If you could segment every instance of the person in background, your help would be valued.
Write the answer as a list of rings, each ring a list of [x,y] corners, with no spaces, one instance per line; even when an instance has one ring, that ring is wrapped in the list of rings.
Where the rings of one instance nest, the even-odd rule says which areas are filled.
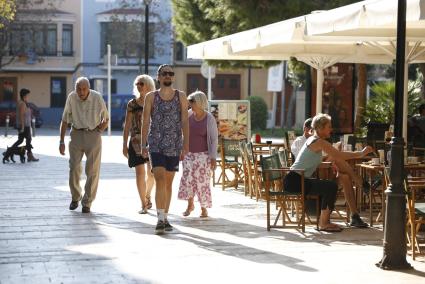
[[[331,118],[328,114],[317,114],[312,121],[312,126],[315,134],[309,137],[301,149],[295,161],[291,167],[291,170],[304,170],[305,176],[304,185],[306,194],[319,195],[321,199],[321,212],[319,222],[319,230],[334,232],[338,232],[342,230],[339,226],[330,222],[330,216],[335,204],[338,187],[337,182],[330,180],[323,180],[311,177],[323,160],[322,153],[324,152],[333,160],[344,160],[363,157],[374,150],[370,147],[365,147],[362,151],[356,152],[341,152],[334,148],[326,139],[329,139],[332,131]],[[283,181],[286,189],[291,192],[299,192],[301,177],[296,171],[290,171]],[[356,211],[351,217],[351,226],[364,227],[364,223]],[[350,185],[352,190],[352,182]]]
[[[24,88],[20,90],[20,101],[17,107],[16,122],[17,127],[19,132],[18,136],[18,140],[11,147],[18,147],[26,139],[27,161],[30,162],[38,162],[40,159],[35,158],[32,152],[33,147],[31,143],[32,139],[31,128],[32,110],[28,105],[28,99],[30,91]]]
[[[60,128],[60,134],[59,151],[61,155],[65,155],[65,144],[64,139],[69,123],[71,126],[69,148],[70,161],[69,162],[69,183],[72,199],[68,209],[74,210],[78,207],[80,199],[82,204],[82,213],[90,213],[92,203],[96,196],[100,172],[102,144],[101,134],[108,126],[109,117],[105,102],[100,93],[90,89],[90,85],[89,80],[85,77],[79,77],[75,83],[75,89],[68,95],[63,112]],[[82,190],[80,186],[81,166],[83,155],[87,157],[85,167],[85,171],[87,178],[84,189],[84,196],[82,196]]]
[[[155,197],[158,219],[155,231],[156,234],[162,234],[166,231],[172,231],[173,229],[167,218],[171,200],[172,192],[172,184],[175,174],[179,169],[179,160],[182,160],[189,150],[189,139],[188,104],[187,97],[183,92],[173,88],[174,74],[173,68],[169,65],[165,64],[158,67],[157,76],[160,86],[158,90],[148,93],[145,99],[142,126],[142,154],[145,158],[149,157],[156,185],[156,192]]]
[[[312,120],[312,118],[309,118],[305,120],[303,127],[303,135],[296,138],[292,144],[291,147],[291,151],[293,155],[295,158],[297,157],[299,152],[307,139],[311,136],[313,135],[311,126]]]
[[[128,160],[128,165],[130,168],[134,167],[136,172],[136,183],[141,203],[141,210],[137,213],[145,215],[152,206],[150,198],[152,189],[154,184],[154,180],[149,162],[149,159],[142,156],[141,145],[141,127],[145,97],[147,93],[155,90],[155,84],[152,78],[148,75],[138,75],[134,81],[134,86],[133,93],[136,97],[128,102],[123,133],[123,154]],[[129,133],[130,135],[130,141],[128,141]]]
[[[206,95],[200,91],[196,91],[188,96],[188,101],[191,108],[188,115],[189,123],[189,153],[184,157],[183,164],[183,174],[180,183],[178,195],[178,199],[188,200],[188,204],[187,209],[183,212],[183,216],[189,216],[194,209],[194,196],[196,195],[201,207],[201,218],[209,217],[207,209],[212,207],[211,189],[210,182],[211,172],[215,170],[216,166],[216,161],[218,141],[218,132],[216,120],[212,114],[207,112],[208,102]]]

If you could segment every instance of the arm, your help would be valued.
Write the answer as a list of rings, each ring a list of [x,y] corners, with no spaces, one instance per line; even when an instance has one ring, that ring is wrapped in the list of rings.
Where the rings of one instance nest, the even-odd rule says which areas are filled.
[[[128,157],[128,142],[129,130],[131,123],[133,114],[130,112],[129,111],[128,107],[127,107],[125,119],[125,121],[123,133],[123,155],[126,157]]]
[[[99,131],[103,132],[108,126],[109,119],[109,115],[105,102],[101,96],[99,96],[100,98],[101,108],[102,112],[101,110],[102,119],[100,124],[96,127]]]
[[[150,116],[151,118],[151,112],[153,104],[154,96],[154,92],[151,92],[146,95],[144,104],[143,113],[142,125],[141,134],[141,139],[142,155],[147,158],[148,152],[146,146],[148,133],[151,121]]]
[[[181,110],[181,120],[182,124],[183,142],[183,149],[181,157],[182,160],[186,154],[189,152],[189,130],[188,111],[188,103],[187,98],[184,92],[179,91]]]
[[[211,163],[211,169],[215,171],[216,166],[216,162],[218,143],[218,132],[216,120],[212,114],[208,113],[208,114],[210,118],[208,121],[209,125],[208,129],[210,133],[210,137],[211,141],[212,142],[208,144],[212,147],[209,150],[209,155]]]
[[[373,152],[373,148],[369,146],[365,147],[362,151],[350,152],[345,152],[339,151],[332,146],[329,142],[323,139],[319,139],[318,141],[314,143],[309,146],[313,151],[317,151],[321,150],[328,154],[328,156],[332,159],[336,159],[345,160],[352,159],[361,158],[372,152]]]
[[[64,140],[66,131],[68,127],[68,125],[66,121],[62,120],[60,126],[60,136],[59,151],[61,155],[65,155],[65,145]]]
[[[19,106],[20,124],[21,124],[20,126],[20,130],[18,131],[23,132],[24,130],[25,122],[25,118],[26,104],[23,102],[21,102]]]

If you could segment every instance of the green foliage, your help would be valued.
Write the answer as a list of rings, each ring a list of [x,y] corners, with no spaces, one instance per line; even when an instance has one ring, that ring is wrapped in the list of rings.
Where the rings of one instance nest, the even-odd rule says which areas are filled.
[[[371,88],[373,95],[367,102],[366,109],[364,116],[364,126],[369,122],[394,123],[394,108],[395,86],[394,80],[375,84]],[[418,71],[416,81],[408,81],[408,115],[411,116],[416,112],[418,105],[425,102],[421,92],[422,82],[422,75]]]
[[[251,96],[249,97],[251,112],[251,128],[254,129],[265,129],[266,127],[267,120],[268,114],[267,109],[267,105],[262,97],[255,96]]]
[[[10,0],[12,1],[0,1],[0,30],[1,30],[7,26],[10,22],[14,20],[16,11],[16,5],[15,1]]]
[[[11,32],[12,34],[14,25],[25,23],[27,23],[21,28],[28,29],[23,31],[32,31],[34,27],[31,23],[40,22],[49,22],[48,14],[52,15],[52,11],[64,0],[0,0],[0,69],[5,66],[13,62],[15,56],[9,56],[10,46]],[[34,44],[34,39],[25,37],[18,43],[24,49],[28,49],[28,47]],[[32,10],[37,10],[37,16],[32,20],[31,15],[27,13]],[[4,59],[7,55],[9,57],[6,61]],[[21,21],[26,18],[25,22]]]
[[[333,0],[335,1],[323,0],[308,1],[302,0],[287,0],[287,1],[275,0],[172,0],[174,14],[173,21],[175,25],[176,37],[186,45],[189,45],[258,27],[310,13],[311,11],[331,8],[350,3],[357,2],[356,0]],[[251,66],[252,67],[268,67],[276,64],[276,61],[230,61],[210,60],[208,64],[222,68],[229,68],[233,69]]]

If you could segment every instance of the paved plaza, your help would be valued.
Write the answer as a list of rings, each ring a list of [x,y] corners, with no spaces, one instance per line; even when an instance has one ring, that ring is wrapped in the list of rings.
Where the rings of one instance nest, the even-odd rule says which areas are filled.
[[[140,207],[133,170],[129,169],[121,152],[122,139],[120,132],[113,132],[112,137],[104,136],[101,175],[98,193],[90,214],[81,214],[81,205],[76,211],[69,211],[70,194],[68,187],[68,156],[60,156],[58,149],[58,129],[38,129],[34,140],[35,156],[41,160],[36,163],[28,163],[0,164],[0,283],[212,283],[286,283],[290,281],[301,283],[425,283],[425,258],[421,257],[414,261],[407,259],[416,269],[404,271],[385,271],[375,267],[383,253],[382,243],[383,235],[382,226],[366,229],[345,228],[341,233],[328,233],[315,231],[313,226],[308,226],[305,233],[292,229],[266,231],[265,226],[265,202],[252,200],[244,196],[242,191],[213,189],[213,207],[209,211],[210,218],[199,219],[200,209],[198,204],[190,217],[181,217],[187,203],[176,199],[180,175],[176,175],[169,220],[174,227],[173,232],[160,236],[154,234],[156,215],[154,210],[150,210],[148,215],[137,214]],[[0,152],[17,139],[16,135],[4,137],[4,129],[0,128]]]

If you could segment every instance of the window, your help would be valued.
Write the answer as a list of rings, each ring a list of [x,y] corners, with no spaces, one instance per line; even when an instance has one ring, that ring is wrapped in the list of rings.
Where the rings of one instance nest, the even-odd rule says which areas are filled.
[[[64,56],[68,56],[73,55],[73,26],[69,24],[64,24],[62,28],[62,55]]]
[[[102,94],[105,95],[106,95],[108,91],[107,86],[107,80],[102,78],[96,78],[92,79],[89,79],[90,85],[90,89],[97,91]],[[117,92],[117,80],[115,79],[111,79],[111,94],[116,94]]]
[[[235,89],[239,88],[239,78],[230,78],[230,81],[229,86],[231,89]]]
[[[144,57],[145,44],[144,39],[144,23],[136,22],[101,22],[101,56],[107,53],[107,44],[111,44],[112,53],[124,58],[135,58]],[[149,57],[153,58],[155,54],[154,33],[155,27],[155,23],[149,23]]]
[[[51,55],[55,56],[57,53],[57,26],[54,24],[22,24],[13,26],[10,35],[10,55],[25,55],[31,57],[31,55]]]
[[[178,61],[183,61],[185,59],[184,56],[184,46],[182,42],[178,41],[175,45],[175,60]]]

